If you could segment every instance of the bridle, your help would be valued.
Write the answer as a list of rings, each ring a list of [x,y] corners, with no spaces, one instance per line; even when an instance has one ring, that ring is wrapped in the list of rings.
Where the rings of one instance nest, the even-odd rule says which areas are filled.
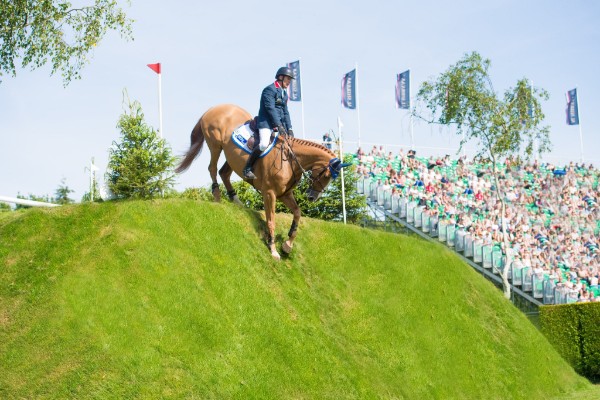
[[[326,185],[324,185],[319,181],[325,176],[325,172],[329,169],[334,179],[340,172],[335,170],[332,166],[332,161],[336,160],[340,161],[336,158],[330,160],[329,164],[325,166],[317,173],[316,177],[312,177],[312,171],[308,171],[303,168],[296,156],[293,150],[293,146],[289,143],[287,136],[285,136],[283,141],[287,146],[291,157],[300,169],[302,172],[301,176],[306,179],[310,182],[310,190],[319,195],[320,196],[325,189]],[[311,189],[317,184],[320,184],[321,188],[320,190]]]

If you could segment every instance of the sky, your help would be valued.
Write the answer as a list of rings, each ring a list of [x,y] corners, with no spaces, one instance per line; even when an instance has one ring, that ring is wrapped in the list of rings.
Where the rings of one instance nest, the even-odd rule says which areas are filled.
[[[176,156],[188,150],[192,127],[207,109],[220,103],[234,103],[257,115],[261,90],[274,81],[275,70],[289,62],[300,60],[303,102],[288,103],[296,136],[319,140],[330,128],[336,135],[338,117],[343,121],[344,150],[355,151],[359,137],[364,150],[377,144],[394,153],[412,146],[409,112],[394,108],[394,89],[396,74],[411,69],[411,97],[424,81],[433,79],[473,50],[491,60],[491,79],[499,95],[525,77],[550,93],[550,99],[542,104],[554,149],[542,159],[557,164],[581,160],[582,136],[584,161],[600,164],[600,2],[577,0],[567,2],[551,0],[437,1],[404,2],[400,1],[272,1],[224,0],[207,2],[185,1],[131,0],[118,2],[133,21],[133,41],[127,41],[111,31],[90,55],[91,61],[81,70],[82,79],[73,81],[65,88],[60,75],[50,76],[50,67],[18,69],[16,77],[3,76],[0,85],[0,195],[53,195],[62,182],[75,192],[69,196],[78,202],[89,189],[89,163],[94,157],[102,184],[111,145],[121,137],[116,125],[123,110],[123,92],[141,103],[147,123],[157,129],[159,124],[157,75],[145,65],[158,62],[162,63],[163,134]],[[413,125],[414,147],[419,155],[455,155],[459,140],[450,130],[420,122]],[[207,171],[209,151],[205,150],[188,171],[177,177],[176,189],[205,186],[211,182]],[[358,110],[345,110],[340,103],[341,77],[357,66]],[[565,91],[578,87],[580,126],[565,125]],[[471,155],[474,145],[467,145],[466,152]]]

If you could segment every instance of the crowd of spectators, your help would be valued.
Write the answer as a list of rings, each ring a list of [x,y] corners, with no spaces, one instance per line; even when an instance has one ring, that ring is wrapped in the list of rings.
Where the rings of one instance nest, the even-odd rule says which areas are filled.
[[[506,204],[506,231],[516,266],[526,266],[534,273],[553,280],[557,286],[568,290],[576,301],[600,301],[598,282],[600,277],[600,224],[599,185],[600,171],[589,164],[571,162],[563,166],[537,162],[524,163],[510,158],[496,165],[499,191],[497,189],[491,163],[470,160],[464,156],[454,159],[449,156],[424,158],[417,156],[415,151],[384,152],[383,146],[375,146],[366,153],[360,147],[354,156],[358,174],[376,184],[379,189],[389,192],[393,198],[406,197],[423,205],[423,212],[440,221],[449,220],[478,240],[500,246],[504,252],[502,228],[502,205],[495,193],[500,193]]]

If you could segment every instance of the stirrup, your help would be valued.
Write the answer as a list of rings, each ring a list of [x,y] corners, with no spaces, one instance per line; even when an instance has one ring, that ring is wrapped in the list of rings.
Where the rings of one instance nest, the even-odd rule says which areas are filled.
[[[252,180],[256,179],[256,177],[253,172],[251,168],[250,169],[249,167],[244,169],[243,174],[245,179]]]

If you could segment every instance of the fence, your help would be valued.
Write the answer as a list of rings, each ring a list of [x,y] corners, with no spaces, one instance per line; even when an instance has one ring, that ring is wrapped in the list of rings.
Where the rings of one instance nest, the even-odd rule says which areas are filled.
[[[15,198],[4,196],[0,196],[0,202],[19,204],[22,205],[36,207],[56,207],[61,206],[58,204],[48,203],[36,201],[17,198]]]

